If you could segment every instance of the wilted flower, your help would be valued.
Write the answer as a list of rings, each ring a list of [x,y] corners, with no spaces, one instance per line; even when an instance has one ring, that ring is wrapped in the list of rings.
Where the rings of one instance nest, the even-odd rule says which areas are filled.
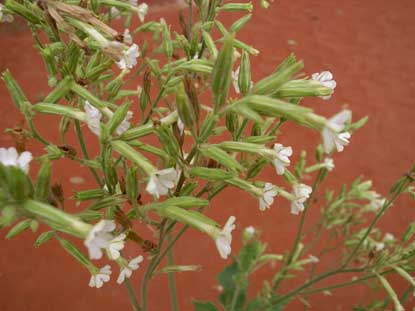
[[[232,232],[235,228],[236,226],[234,223],[236,219],[234,216],[230,216],[228,220],[222,230],[218,236],[215,240],[216,246],[218,250],[221,257],[221,258],[225,259],[229,256],[231,252]]]
[[[13,15],[6,13],[4,13],[4,9],[3,9],[4,7],[1,3],[0,6],[0,22],[13,22],[14,18]]]
[[[310,254],[309,257],[310,262],[313,263],[318,263],[320,261],[319,258]]]
[[[320,73],[316,73],[312,74],[312,79],[319,82],[325,87],[332,89],[333,91],[333,93],[336,86],[336,82],[337,81],[333,80],[333,76],[331,72],[329,71],[324,71]],[[331,95],[327,95],[329,96],[322,96],[321,98],[326,100],[331,98]]]
[[[177,126],[179,130],[181,135],[184,133],[185,125],[181,119],[182,118],[178,117],[177,122]]]
[[[168,168],[161,170],[157,171],[151,174],[150,179],[146,187],[146,191],[158,198],[162,195],[166,195],[169,189],[171,189],[174,187],[178,177],[178,174],[175,168]]]
[[[381,197],[378,193],[375,193],[372,200],[371,200],[369,204],[370,208],[374,211],[377,211],[382,208],[386,201],[386,199]]]
[[[11,147],[7,149],[5,148],[0,148],[0,163],[5,166],[14,166],[19,168],[25,172],[26,173],[30,172],[29,171],[29,164],[33,158],[32,154],[30,152],[26,151],[23,152],[19,155],[17,151],[14,147]]]
[[[234,71],[232,71],[232,83],[236,93],[239,94],[240,92],[239,83],[238,83],[240,67],[239,67]]]
[[[111,259],[117,259],[120,255],[119,251],[124,247],[125,234],[122,234],[114,238],[112,233],[115,229],[115,222],[112,220],[102,220],[93,226],[88,235],[86,239],[85,238],[84,244],[87,248],[91,259],[101,259],[103,254],[102,249],[106,249],[111,257]]]
[[[92,275],[90,279],[89,286],[90,287],[102,288],[104,282],[108,282],[110,280],[110,276],[112,272],[111,269],[110,265],[105,265],[104,267],[100,269],[98,273]]]
[[[334,162],[332,158],[325,158],[324,163],[325,167],[328,171],[332,171],[334,168],[335,167]]]
[[[115,132],[116,132],[117,135],[122,135],[125,131],[129,129],[130,125],[130,124],[129,120],[133,117],[133,113],[132,111],[128,111],[124,119],[121,123],[117,128]]]
[[[273,184],[269,183],[266,183],[263,189],[263,195],[260,199],[259,197],[259,209],[262,211],[264,211],[269,208],[273,204],[274,200],[274,198],[278,193],[277,189],[275,188]]]
[[[123,55],[120,61],[117,62],[118,67],[123,70],[127,68],[130,69],[134,67],[137,63],[137,59],[140,55],[139,48],[137,44],[132,44],[128,49],[123,51]]]
[[[280,175],[284,174],[285,168],[289,166],[290,162],[289,158],[292,154],[293,152],[291,147],[285,147],[281,144],[274,144],[274,150],[276,154],[275,158],[273,159],[273,163],[276,169],[277,174]]]
[[[310,186],[303,184],[294,184],[292,193],[294,196],[296,198],[292,200],[291,205],[291,213],[297,215],[304,210],[304,204],[307,200],[312,192],[312,188]]]
[[[122,284],[125,280],[125,278],[130,278],[132,274],[132,272],[138,269],[139,267],[139,262],[140,264],[143,260],[143,256],[139,256],[133,259],[121,270],[118,278],[117,281],[118,284]]]
[[[141,3],[137,8],[137,10],[138,16],[141,22],[144,22],[146,16],[148,12],[148,5],[145,3]]]
[[[390,233],[386,233],[383,240],[385,242],[393,242],[395,240],[395,236],[394,235]]]
[[[100,123],[102,116],[101,112],[87,101],[86,101],[84,105],[84,109],[86,113],[86,120],[88,127],[95,135],[99,136],[100,134]]]
[[[349,140],[352,135],[348,132],[342,132],[345,127],[345,123],[351,119],[351,110],[344,110],[329,119],[325,127],[323,128],[322,132],[323,144],[325,153],[329,153],[336,148],[338,152],[342,152],[344,150],[344,146],[349,144]]]
[[[133,43],[131,34],[130,33],[129,29],[125,29],[123,35],[123,42],[126,44],[131,45]]]

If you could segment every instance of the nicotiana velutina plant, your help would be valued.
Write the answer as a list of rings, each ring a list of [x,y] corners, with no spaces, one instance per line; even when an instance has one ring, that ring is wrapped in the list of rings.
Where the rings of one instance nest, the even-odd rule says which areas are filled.
[[[30,228],[36,233],[40,222],[50,229],[38,235],[36,247],[54,239],[91,274],[80,283],[99,288],[112,280],[127,287],[133,310],[148,310],[147,288],[155,273],[168,274],[172,310],[179,310],[173,273],[198,270],[198,265],[175,265],[172,254],[175,244],[188,229],[201,231],[218,249],[218,258],[232,261],[218,277],[221,287],[220,299],[212,302],[194,301],[196,311],[233,310],[282,310],[292,299],[300,299],[307,307],[309,295],[362,283],[375,290],[380,289],[384,298],[365,302],[356,310],[403,310],[404,302],[412,293],[415,282],[410,274],[414,269],[415,250],[413,244],[414,224],[410,224],[401,238],[382,232],[376,224],[402,193],[414,194],[410,184],[414,181],[415,167],[406,172],[392,187],[388,195],[382,196],[373,191],[371,181],[359,179],[337,191],[326,190],[324,199],[311,207],[321,211],[321,217],[309,232],[303,229],[316,190],[334,168],[333,154],[344,150],[354,132],[366,122],[366,118],[353,123],[351,110],[342,110],[333,116],[325,117],[300,104],[304,97],[319,97],[322,101],[329,99],[337,85],[331,72],[325,71],[308,76],[302,72],[304,63],[291,54],[267,76],[252,82],[250,59],[260,52],[238,38],[238,32],[249,23],[253,3],[223,3],[219,0],[188,0],[188,10],[180,15],[180,31],[173,31],[164,19],[145,22],[148,6],[133,0],[62,0],[7,0],[0,8],[0,21],[12,23],[15,15],[26,21],[47,71],[50,92],[38,102],[31,102],[8,70],[1,75],[14,103],[24,116],[27,125],[6,130],[15,138],[16,147],[0,148],[0,193],[1,227],[12,226],[6,237],[11,238]],[[300,224],[292,246],[283,254],[266,253],[266,245],[259,241],[259,228],[249,227],[243,230],[243,246],[239,253],[231,248],[232,234],[238,224],[230,209],[228,219],[214,220],[203,214],[210,201],[228,187],[236,188],[258,199],[257,218],[265,217],[276,198],[290,202],[291,213],[300,217]],[[51,181],[53,164],[63,158],[74,160],[81,168],[89,171],[97,184],[72,195],[81,205],[63,210],[63,188]],[[296,164],[290,163],[293,149],[278,142],[284,124],[290,122],[321,135],[322,144],[317,146],[315,159],[309,165],[305,151],[297,151],[300,156]],[[52,115],[60,120],[55,137],[57,141],[49,141],[35,128],[37,115]],[[249,277],[261,266],[272,264],[274,272],[257,294],[248,295]],[[335,265],[318,274],[319,257],[331,251],[340,256]],[[409,285],[405,293],[397,293],[387,280],[390,274],[396,274]],[[146,267],[139,296],[129,278],[141,265]],[[25,141],[31,139],[43,143],[45,152],[34,157],[25,147]],[[270,166],[283,177],[279,183],[259,178],[261,171]],[[142,253],[133,258],[123,257],[123,249],[134,242],[142,247]],[[145,224],[154,231],[153,240],[147,240],[132,225],[137,222]],[[350,280],[324,287],[318,283],[335,275],[348,275]],[[237,17],[228,29],[217,18],[232,11]],[[298,278],[298,287],[283,292],[281,285],[287,278]],[[41,165],[35,177],[29,176],[29,165],[33,158]],[[79,144],[68,145],[67,134],[73,130]],[[84,134],[90,130],[97,138],[85,141]],[[90,153],[93,143],[100,147],[98,156]],[[83,240],[83,249],[76,247],[71,240]],[[107,264],[98,267],[95,260],[106,258]],[[266,9],[270,3],[263,0],[258,4]],[[316,249],[323,236],[325,247]]]

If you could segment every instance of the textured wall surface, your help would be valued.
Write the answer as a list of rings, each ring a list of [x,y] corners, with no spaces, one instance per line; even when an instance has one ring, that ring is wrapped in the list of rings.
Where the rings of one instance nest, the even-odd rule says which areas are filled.
[[[345,152],[335,155],[336,170],[328,178],[326,185],[335,186],[351,181],[360,174],[375,181],[374,186],[381,193],[386,193],[390,184],[408,169],[415,158],[414,133],[415,64],[413,53],[415,49],[415,23],[413,17],[415,3],[411,0],[390,1],[386,0],[321,0],[278,0],[267,12],[258,8],[249,26],[241,32],[240,39],[249,43],[261,51],[260,55],[252,60],[254,81],[270,72],[291,51],[306,62],[305,73],[329,69],[334,73],[338,86],[331,101],[311,100],[305,103],[325,115],[330,116],[345,106],[352,110],[356,119],[369,114],[370,122],[353,137]],[[27,232],[9,242],[0,237],[0,311],[129,310],[127,294],[124,288],[112,282],[99,290],[87,287],[89,273],[61,250],[56,240],[37,249],[33,248],[34,234]],[[263,214],[258,211],[256,200],[238,191],[228,191],[214,200],[207,213],[222,224],[229,215],[236,215],[239,230],[251,224],[261,229],[263,239],[268,241],[269,249],[275,252],[281,252],[291,247],[299,218],[290,214],[287,202],[278,198],[272,209]],[[217,295],[215,276],[224,263],[219,257],[213,242],[200,233],[189,231],[179,243],[175,255],[177,264],[203,264],[203,272],[179,274],[177,280],[182,310],[191,310],[190,298],[213,299]],[[42,62],[33,48],[33,40],[23,23],[0,24],[0,71],[9,68],[33,102],[48,91]],[[351,310],[352,306],[368,294],[358,288],[332,292],[333,296],[316,295],[311,301],[311,310]],[[415,215],[413,202],[402,198],[379,225],[389,232],[399,235]],[[293,145],[296,158],[302,148],[312,151],[311,147],[320,141],[319,135],[295,126],[290,125],[282,128],[281,143]],[[166,276],[156,276],[150,288],[150,311],[170,310]],[[54,174],[54,180],[62,182],[66,195],[83,188],[86,184],[74,185],[68,181],[70,177],[81,176],[89,183],[88,172],[75,170],[69,162],[63,160],[55,165],[59,174]],[[0,82],[0,131],[18,124],[23,120],[12,104],[4,86]],[[163,17],[177,28],[177,7],[168,0],[154,8],[149,18]],[[38,121],[40,131],[46,136],[56,140],[53,134],[58,124],[50,118],[43,118]],[[283,182],[270,168],[262,177],[277,184]],[[259,272],[253,281],[257,285],[261,285],[261,279],[270,275],[271,267]],[[336,257],[322,257],[321,267],[336,265]],[[140,251],[135,245],[127,246],[126,257],[137,255]],[[319,205],[317,201],[310,213],[310,224],[317,218]],[[0,146],[12,145],[11,138],[1,133]],[[292,302],[286,310],[303,310],[300,303]],[[137,286],[142,276],[142,270],[133,275],[132,282]],[[35,155],[40,153],[41,145],[29,145]],[[136,227],[150,238],[152,233],[145,227]],[[283,289],[287,290],[299,283],[292,281],[286,283]],[[234,247],[239,247],[240,230],[236,233]],[[394,285],[402,289],[407,285],[396,279]],[[68,209],[75,209],[73,201],[67,201]],[[337,279],[329,279],[325,284],[334,283]],[[228,25],[232,20],[225,16],[225,21]],[[0,236],[4,237],[6,230],[0,230]],[[407,306],[414,306],[413,298]],[[96,139],[88,133],[87,139]]]

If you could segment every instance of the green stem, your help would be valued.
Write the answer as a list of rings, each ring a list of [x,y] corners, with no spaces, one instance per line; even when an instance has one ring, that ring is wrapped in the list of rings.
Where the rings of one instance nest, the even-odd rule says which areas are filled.
[[[80,124],[81,123],[77,120],[74,120],[76,136],[77,136],[81,149],[82,152],[85,159],[88,160],[90,159],[89,156],[85,143],[81,129]],[[89,167],[89,169],[100,187],[104,187],[103,186],[102,182],[97,173],[95,169],[91,167]]]
[[[128,278],[126,278],[124,282],[125,287],[126,286],[130,300],[132,307],[134,311],[139,311],[141,310],[138,303],[134,290]]]
[[[177,292],[175,282],[175,277],[174,273],[170,273],[168,274],[169,286],[170,296],[171,300],[172,308],[173,311],[179,311],[179,308],[177,298]],[[167,256],[168,265],[173,265],[174,263],[173,253],[172,249],[169,249]],[[167,234],[167,239],[170,243],[171,241],[171,234]]]

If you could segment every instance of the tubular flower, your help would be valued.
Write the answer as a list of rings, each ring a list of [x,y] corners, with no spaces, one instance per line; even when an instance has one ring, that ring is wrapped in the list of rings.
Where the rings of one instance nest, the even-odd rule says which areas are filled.
[[[266,183],[263,189],[263,195],[259,200],[259,207],[260,211],[264,211],[269,208],[273,204],[274,200],[274,198],[278,193],[278,192],[274,186],[274,185],[270,183]]]
[[[291,213],[295,215],[297,215],[304,210],[304,204],[307,200],[312,192],[312,188],[310,186],[303,184],[294,184],[292,194],[294,195],[295,199],[292,200],[291,205]]]
[[[349,140],[352,135],[348,132],[343,132],[345,125],[351,118],[351,110],[343,110],[328,120],[327,124],[323,129],[321,133],[322,134],[324,151],[327,153],[329,153],[335,149],[339,152],[343,151],[345,146],[349,144]]]
[[[277,174],[279,175],[283,175],[285,170],[285,167],[289,167],[290,163],[289,157],[291,156],[293,152],[291,147],[285,147],[281,144],[274,144],[274,150],[276,154],[275,158],[273,159],[273,163],[276,169]]]
[[[335,87],[336,89],[336,82],[333,78],[333,74],[329,71],[324,71],[320,73],[316,73],[312,74],[312,80],[320,82],[323,86],[331,89],[333,94]],[[327,100],[331,98],[332,94],[331,94],[327,96],[321,96],[322,99]]]
[[[236,226],[234,223],[236,219],[234,216],[230,216],[228,220],[223,228],[215,240],[216,246],[218,250],[221,257],[221,258],[225,259],[229,256],[231,252],[232,232],[235,228]]]
[[[151,174],[150,179],[145,190],[154,196],[158,199],[159,197],[168,193],[168,190],[174,187],[178,177],[177,169],[173,168],[162,169]]]

